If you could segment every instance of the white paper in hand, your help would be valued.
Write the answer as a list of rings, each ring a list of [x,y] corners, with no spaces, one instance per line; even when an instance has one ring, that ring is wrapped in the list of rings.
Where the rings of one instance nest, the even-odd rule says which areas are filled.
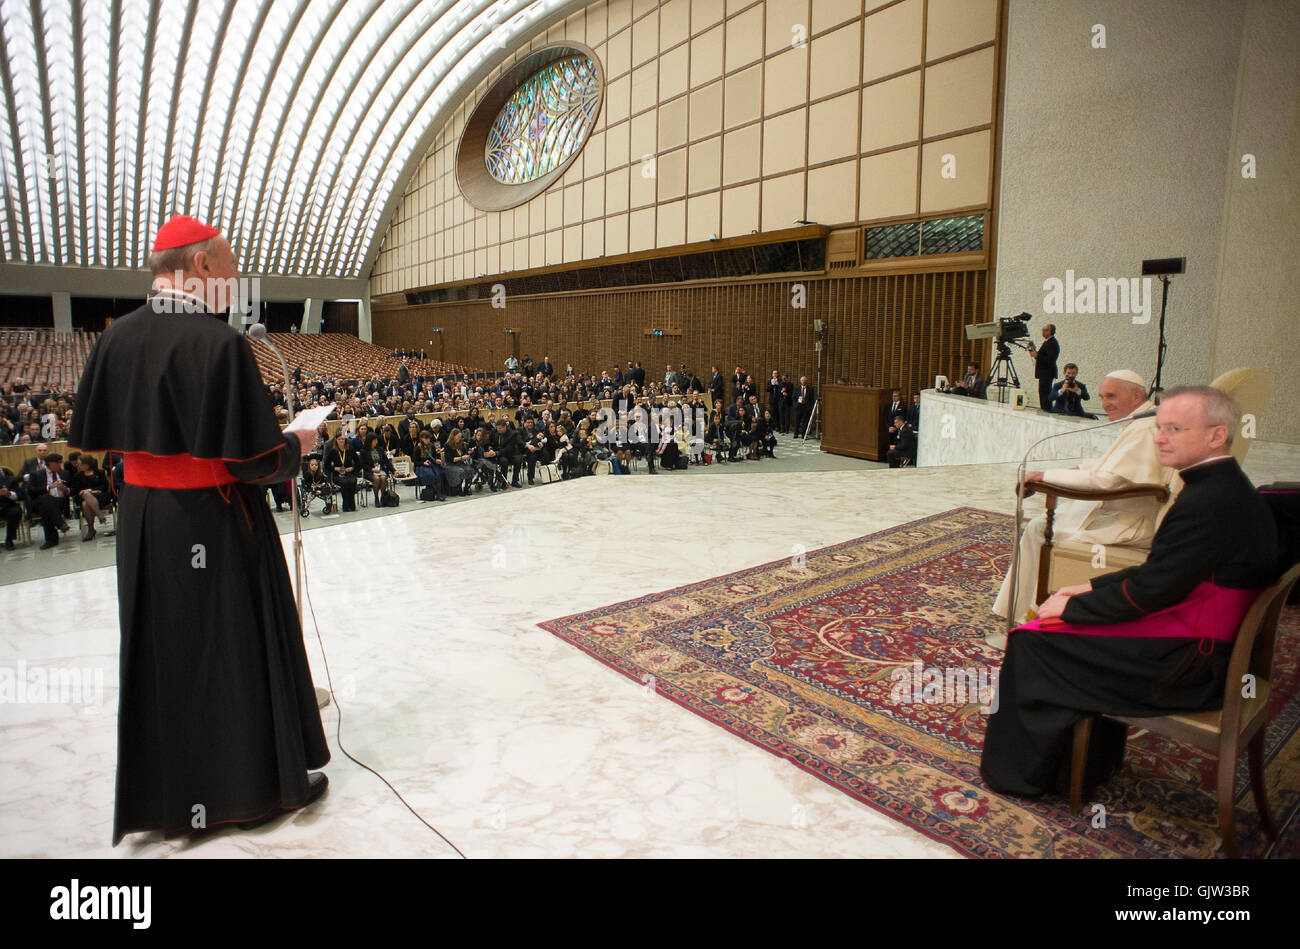
[[[321,423],[336,411],[337,406],[332,404],[303,410],[297,414],[292,422],[284,430],[285,432],[302,431],[315,431]]]

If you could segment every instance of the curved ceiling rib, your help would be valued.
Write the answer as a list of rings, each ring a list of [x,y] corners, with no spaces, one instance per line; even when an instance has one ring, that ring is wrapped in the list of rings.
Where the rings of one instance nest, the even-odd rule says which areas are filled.
[[[208,220],[229,236],[249,273],[295,277],[363,277],[402,190],[439,126],[478,80],[536,32],[583,5],[579,0],[185,0],[0,0],[0,252],[5,263],[136,269],[143,265],[152,231],[171,213],[188,213]]]

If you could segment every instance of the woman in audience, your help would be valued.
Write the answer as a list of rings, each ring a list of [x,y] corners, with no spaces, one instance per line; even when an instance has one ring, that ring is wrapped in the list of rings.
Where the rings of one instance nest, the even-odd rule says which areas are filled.
[[[414,459],[416,450],[419,446],[421,432],[420,421],[412,419],[405,423],[404,430],[399,443],[401,453]]]
[[[362,451],[362,468],[365,478],[370,484],[374,495],[376,506],[380,505],[382,496],[389,486],[389,480],[394,472],[392,461],[388,452],[384,450],[378,433],[371,432],[364,436],[364,447]]]
[[[541,463],[547,465],[554,464],[559,453],[563,448],[563,437],[556,422],[552,421],[547,424],[545,431],[545,442],[542,452]]]
[[[760,443],[759,457],[764,453],[775,460],[774,450],[777,444],[775,420],[771,411],[765,409],[763,418],[764,430]]]
[[[72,468],[71,489],[81,507],[85,521],[82,539],[84,543],[96,538],[95,519],[99,520],[102,525],[107,519],[101,510],[110,504],[110,489],[107,477],[99,467],[94,456],[88,454],[80,454]]]
[[[476,489],[481,489],[483,484],[487,483],[494,494],[498,490],[497,483],[499,477],[499,472],[497,467],[487,455],[490,448],[487,429],[482,427],[475,429],[472,441],[469,446],[473,474],[471,479]]]
[[[711,414],[704,438],[704,442],[715,454],[719,454],[727,449],[727,440],[726,431],[721,412],[715,408]]]
[[[325,456],[323,466],[332,482],[341,488],[343,495],[342,512],[355,512],[358,483],[362,475],[361,459],[355,448],[350,445],[344,433],[340,430]]]
[[[401,440],[394,426],[390,423],[385,423],[381,428],[379,434],[380,446],[384,451],[389,453],[390,458],[394,455],[401,453]]]
[[[419,434],[416,445],[412,450],[413,475],[420,487],[419,498],[425,501],[424,493],[427,488],[435,501],[445,501],[446,497],[444,489],[444,471],[439,462],[439,454],[430,431],[426,430]]]
[[[316,431],[316,440],[314,445],[310,454],[323,458],[332,441],[329,436],[327,422],[321,422]]]
[[[681,453],[675,437],[675,427],[672,414],[665,411],[661,413],[660,432],[660,440],[656,452],[662,468],[666,470],[674,470]]]
[[[469,482],[472,474],[472,454],[464,442],[462,430],[458,427],[450,432],[443,454],[443,470],[449,491],[463,495],[470,494]]]

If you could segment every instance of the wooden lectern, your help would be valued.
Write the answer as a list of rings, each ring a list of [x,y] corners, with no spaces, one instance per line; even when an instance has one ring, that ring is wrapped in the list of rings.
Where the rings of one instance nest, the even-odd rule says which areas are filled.
[[[847,385],[830,384],[822,387],[820,408],[823,432],[821,450],[836,454],[879,461],[886,460],[888,445],[881,443],[881,414],[889,403],[890,390]]]

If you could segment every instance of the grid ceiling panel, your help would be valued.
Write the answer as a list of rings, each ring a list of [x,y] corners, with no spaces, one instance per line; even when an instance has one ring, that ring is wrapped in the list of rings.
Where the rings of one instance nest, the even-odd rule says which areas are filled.
[[[5,262],[127,268],[144,266],[153,232],[174,212],[207,219],[231,238],[243,268],[251,273],[357,278],[398,181],[435,118],[486,60],[520,44],[572,0],[114,0],[0,0],[0,251]]]

